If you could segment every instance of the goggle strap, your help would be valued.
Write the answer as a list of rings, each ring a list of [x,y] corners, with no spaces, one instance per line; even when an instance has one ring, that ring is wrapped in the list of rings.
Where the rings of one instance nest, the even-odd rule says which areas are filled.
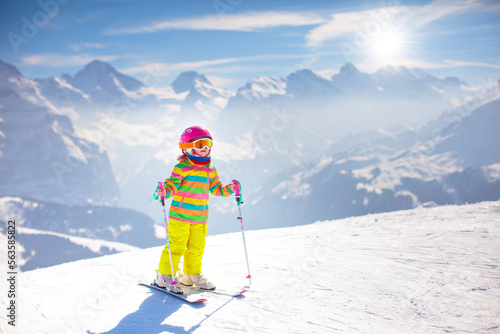
[[[189,143],[179,143],[179,148],[182,149],[189,149],[194,148],[194,144],[191,142],[187,142]]]

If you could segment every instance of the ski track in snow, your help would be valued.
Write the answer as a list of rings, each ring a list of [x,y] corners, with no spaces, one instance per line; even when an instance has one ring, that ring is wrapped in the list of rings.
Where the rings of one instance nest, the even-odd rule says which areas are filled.
[[[162,248],[158,247],[79,261],[23,273],[18,276],[17,327],[7,326],[6,311],[0,313],[0,333],[235,333],[239,332],[272,333],[500,333],[500,201],[469,205],[426,208],[349,218],[294,227],[245,232],[253,280],[251,289],[241,299],[210,294],[206,305],[193,305],[136,284],[141,280],[152,281]],[[205,274],[222,288],[229,289],[246,285],[246,269],[241,233],[208,236],[204,266]],[[2,277],[2,310],[6,310],[6,279]]]

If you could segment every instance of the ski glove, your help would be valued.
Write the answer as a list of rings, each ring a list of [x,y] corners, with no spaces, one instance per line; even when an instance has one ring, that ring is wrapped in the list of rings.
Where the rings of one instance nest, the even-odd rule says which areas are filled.
[[[154,199],[155,200],[161,200],[162,194],[160,190],[160,189],[159,185],[158,185],[152,197],[149,199],[150,201]],[[168,191],[164,188],[163,188],[165,193],[164,194],[163,198],[169,198],[169,191]]]

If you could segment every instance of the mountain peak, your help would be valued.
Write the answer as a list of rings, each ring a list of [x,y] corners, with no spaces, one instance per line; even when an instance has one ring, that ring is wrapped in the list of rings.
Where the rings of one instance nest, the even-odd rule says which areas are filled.
[[[175,93],[180,93],[192,90],[195,85],[199,82],[211,85],[207,78],[203,75],[201,75],[194,71],[188,71],[180,74],[172,84],[173,90],[174,88]]]
[[[237,95],[241,95],[247,100],[257,99],[258,100],[268,97],[272,95],[286,95],[286,80],[281,78],[269,77],[260,77],[255,79],[250,80],[245,86],[239,89]]]
[[[319,76],[311,70],[307,69],[303,69],[295,72],[291,74],[287,77],[287,94],[291,94],[296,97],[301,96],[305,97],[310,96],[317,94],[323,96],[331,95],[332,89],[331,82],[327,79]]]
[[[303,84],[307,84],[307,85],[320,83],[323,84],[329,81],[325,78],[321,77],[311,70],[307,69],[302,69],[290,74],[287,78],[287,82],[300,82]]]
[[[288,76],[288,78],[294,77],[299,78],[318,78],[318,74],[317,76],[312,70],[308,69],[300,69],[302,70],[298,70]]]
[[[87,76],[85,77],[94,76],[98,76],[105,75],[114,74],[118,73],[114,67],[108,63],[98,60],[94,60],[85,66],[83,70],[79,71],[75,76],[76,77],[80,77]]]
[[[351,63],[347,63],[340,68],[340,72],[332,76],[332,85],[340,91],[353,93],[354,92],[373,92],[377,90],[377,88],[374,82],[372,77],[368,74],[360,71]]]
[[[111,64],[98,60],[94,60],[85,66],[83,70],[79,71],[70,82],[76,87],[84,90],[85,91],[92,88],[97,87],[103,88],[106,87],[110,88],[116,86],[115,79],[117,79],[124,88],[129,91],[134,91],[145,85],[134,78],[119,73]]]
[[[23,77],[22,75],[14,65],[7,63],[4,62],[0,60],[0,79],[16,77]]]
[[[91,62],[85,66],[84,70],[90,71],[90,70],[94,71],[111,72],[117,72],[115,68],[113,66],[106,62],[101,61],[96,59]]]
[[[349,62],[340,68],[340,73],[343,74],[348,74],[346,75],[353,74],[357,74],[362,73],[351,63]]]

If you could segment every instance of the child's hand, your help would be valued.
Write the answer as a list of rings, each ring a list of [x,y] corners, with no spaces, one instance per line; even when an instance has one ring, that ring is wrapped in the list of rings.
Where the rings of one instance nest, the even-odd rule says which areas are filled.
[[[233,193],[237,190],[235,190],[235,185],[234,184],[230,184],[230,188]]]
[[[157,191],[157,194],[159,198],[163,198],[166,197],[166,193],[167,193],[164,187],[159,187]]]

